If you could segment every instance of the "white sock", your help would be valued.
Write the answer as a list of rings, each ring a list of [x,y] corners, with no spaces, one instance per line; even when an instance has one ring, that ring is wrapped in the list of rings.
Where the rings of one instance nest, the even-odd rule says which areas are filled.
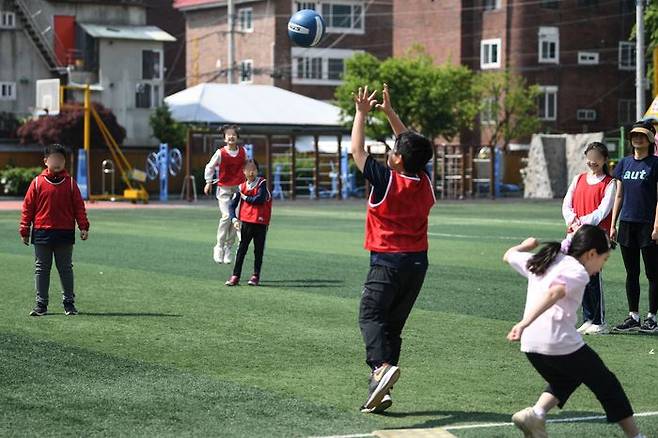
[[[546,414],[545,410],[541,406],[535,405],[532,409],[536,416],[540,418],[540,419],[544,419]]]
[[[635,321],[639,321],[640,319],[639,313],[637,312],[629,312],[629,316],[631,316]]]
[[[656,315],[652,313],[648,313],[647,318],[656,321]]]

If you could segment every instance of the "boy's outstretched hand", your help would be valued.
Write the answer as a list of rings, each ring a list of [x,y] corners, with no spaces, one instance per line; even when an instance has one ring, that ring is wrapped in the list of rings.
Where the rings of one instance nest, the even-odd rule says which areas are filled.
[[[24,245],[29,246],[29,236],[21,236],[21,239]]]
[[[89,234],[88,230],[81,230],[80,233],[80,239],[84,241],[88,239]]]
[[[382,103],[377,103],[376,108],[381,110],[385,113],[388,114],[393,112],[393,108],[391,102],[389,89],[387,84],[384,84],[384,86],[382,94],[383,98],[382,99]]]
[[[359,87],[357,94],[352,93],[357,113],[368,113],[377,103],[375,96],[377,92],[376,90],[369,94],[368,93],[368,87],[367,85],[364,87]]]

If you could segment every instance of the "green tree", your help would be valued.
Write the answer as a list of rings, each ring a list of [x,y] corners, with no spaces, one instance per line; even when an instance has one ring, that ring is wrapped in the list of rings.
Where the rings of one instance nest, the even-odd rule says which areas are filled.
[[[535,132],[540,128],[541,124],[537,114],[537,98],[539,94],[539,89],[537,85],[529,86],[521,76],[507,71],[500,72],[483,72],[478,75],[474,88],[480,103],[480,119],[484,126],[489,126],[488,135],[489,139],[487,143],[490,146],[501,146],[505,149],[511,140],[527,136]]]
[[[447,65],[436,66],[431,57],[421,49],[416,48],[403,57],[381,61],[369,54],[359,54],[347,61],[344,82],[337,90],[335,96],[347,125],[351,124],[355,109],[352,99],[352,92],[365,85],[372,89],[382,90],[384,82],[388,84],[391,90],[394,108],[404,123],[409,127],[431,138],[442,136],[450,140],[462,130],[471,127],[479,107],[473,88],[474,74],[467,67]],[[375,111],[370,114],[366,134],[374,139],[384,139],[392,134],[384,113]]]
[[[187,129],[184,125],[177,122],[173,119],[169,108],[165,102],[163,105],[157,108],[150,116],[149,122],[154,134],[152,135],[162,143],[166,143],[171,147],[182,147],[186,142]]]

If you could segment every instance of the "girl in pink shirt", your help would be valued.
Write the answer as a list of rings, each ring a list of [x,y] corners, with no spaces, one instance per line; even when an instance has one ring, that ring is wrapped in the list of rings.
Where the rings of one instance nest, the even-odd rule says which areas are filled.
[[[509,341],[521,341],[521,351],[525,353],[532,365],[548,384],[535,405],[518,412],[512,416],[513,423],[529,437],[546,437],[545,416],[548,411],[556,406],[562,408],[572,393],[583,383],[594,393],[603,406],[608,421],[618,423],[629,438],[642,438],[634,420],[632,407],[618,379],[605,365],[597,354],[584,343],[576,328],[577,313],[582,301],[584,290],[592,275],[599,273],[607,260],[613,247],[605,231],[595,225],[582,225],[569,241],[547,243],[535,254],[528,252],[538,247],[539,243],[535,238],[530,238],[506,251],[503,259],[528,280],[527,298],[523,319],[513,327],[507,336]]]

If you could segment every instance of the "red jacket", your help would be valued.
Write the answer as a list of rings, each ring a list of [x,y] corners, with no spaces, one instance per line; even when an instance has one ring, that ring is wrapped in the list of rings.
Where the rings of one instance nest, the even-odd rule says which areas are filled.
[[[21,219],[19,231],[22,237],[30,236],[30,228],[48,230],[74,230],[76,221],[80,230],[89,230],[90,225],[87,216],[84,202],[76,182],[65,170],[56,175],[51,175],[47,168],[31,182],[23,203]]]

